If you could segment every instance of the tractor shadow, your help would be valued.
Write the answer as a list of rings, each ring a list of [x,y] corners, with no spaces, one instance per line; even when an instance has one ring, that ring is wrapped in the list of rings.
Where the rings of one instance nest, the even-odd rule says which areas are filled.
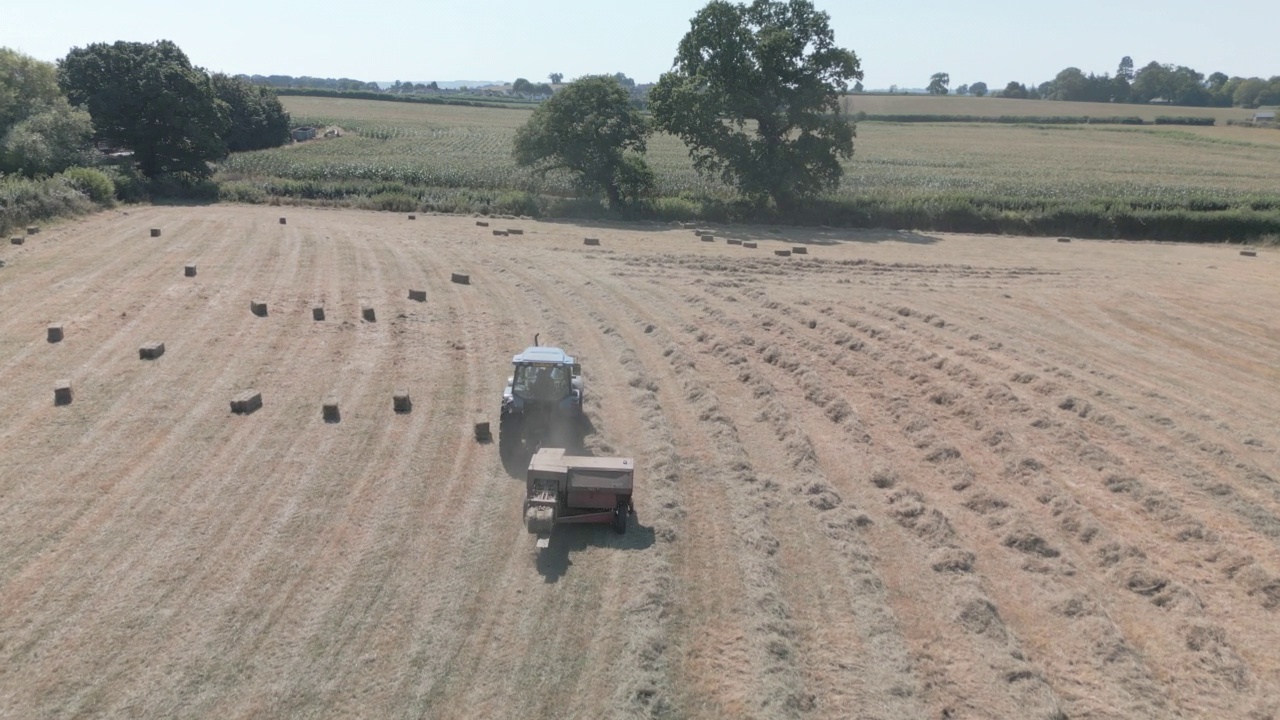
[[[653,527],[641,525],[636,514],[629,518],[627,533],[620,535],[616,534],[609,525],[558,525],[551,535],[549,547],[537,552],[536,567],[546,583],[557,583],[573,566],[572,555],[592,547],[599,547],[625,551],[641,551],[652,547],[656,541]]]

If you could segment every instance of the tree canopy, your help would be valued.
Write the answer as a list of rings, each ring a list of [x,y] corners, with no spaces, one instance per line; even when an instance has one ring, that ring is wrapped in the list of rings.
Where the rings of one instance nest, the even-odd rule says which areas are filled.
[[[930,94],[945,95],[949,92],[948,87],[950,83],[950,78],[948,73],[939,72],[932,75],[927,90]]]
[[[514,155],[518,165],[533,168],[543,175],[554,170],[566,170],[574,174],[576,185],[585,192],[605,194],[611,207],[620,207],[648,193],[654,183],[653,174],[639,154],[645,151],[648,128],[644,119],[630,103],[628,92],[611,76],[587,76],[575,80],[535,109],[528,122],[517,130],[514,143]]]
[[[192,66],[185,54],[171,41],[145,43],[119,41],[113,44],[100,43],[73,49],[59,63],[57,79],[72,103],[86,105],[99,137],[131,149],[140,169],[150,178],[165,174],[183,174],[203,178],[212,174],[207,162],[223,157],[227,150],[223,137],[229,128],[229,107],[216,97],[212,82],[205,72]]]
[[[58,173],[72,166],[93,163],[93,153],[89,140],[93,129],[88,113],[69,104],[58,85],[55,66],[6,48],[0,48],[0,172],[15,173],[31,176]]]
[[[852,156],[855,131],[852,122],[841,111],[839,100],[849,81],[864,77],[855,53],[836,46],[827,13],[817,11],[809,0],[756,0],[748,5],[712,0],[691,20],[691,28],[679,44],[673,70],[664,74],[649,95],[650,108],[657,126],[683,139],[699,172],[716,173],[750,197],[770,197],[780,207],[789,207],[799,198],[837,185],[843,171],[839,161]]]
[[[274,91],[269,88],[255,85],[240,78],[217,73],[211,76],[213,87],[216,97],[227,105],[229,116],[229,128],[224,138],[229,151],[245,151],[279,146],[289,140],[290,117],[281,104]]]

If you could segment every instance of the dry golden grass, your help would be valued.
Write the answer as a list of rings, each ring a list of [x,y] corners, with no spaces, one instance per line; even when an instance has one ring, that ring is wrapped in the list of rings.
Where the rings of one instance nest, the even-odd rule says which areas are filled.
[[[274,207],[144,207],[48,226],[22,246],[0,249],[0,377],[0,717],[882,718],[991,717],[1272,717],[1280,710],[1280,492],[1280,338],[1266,309],[1280,305],[1275,250],[1248,259],[1222,247],[754,227],[709,227],[718,236],[755,240],[760,249],[705,242],[674,226],[521,222],[522,237],[494,237],[471,218],[292,208],[283,226]],[[505,471],[495,446],[473,441],[473,422],[494,419],[510,358],[538,333],[576,354],[585,368],[591,452],[637,458],[637,516],[624,537],[602,528],[560,528],[541,555],[520,523],[523,483]],[[232,415],[227,401],[252,386],[265,403],[252,415]],[[166,342],[164,357],[142,363],[135,350],[147,338]],[[74,402],[57,408],[51,390],[62,377],[73,381]],[[415,398],[412,413],[394,414],[391,393],[403,387]],[[342,422],[324,423],[321,402],[339,397]],[[804,244],[810,253],[781,259],[770,251]],[[63,341],[46,342],[48,323],[63,323]],[[251,298],[268,302],[268,317],[250,314]],[[407,300],[406,288],[426,289],[427,303]],[[376,307],[378,322],[361,322],[360,307]]]

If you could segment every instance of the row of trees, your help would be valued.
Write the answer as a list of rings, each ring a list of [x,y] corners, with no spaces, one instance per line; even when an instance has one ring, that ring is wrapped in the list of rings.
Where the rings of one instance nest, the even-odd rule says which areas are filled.
[[[197,179],[210,176],[209,163],[231,152],[277,146],[289,140],[289,117],[272,91],[241,78],[209,73],[192,65],[184,53],[169,40],[152,43],[117,42],[72,49],[56,66],[7,49],[0,49],[0,172],[34,176],[55,174],[73,166],[89,166],[102,161],[97,146],[130,151],[140,171],[151,179],[167,174]]]
[[[849,82],[864,77],[855,53],[836,46],[827,13],[817,11],[809,0],[755,0],[749,5],[713,0],[691,20],[691,28],[679,44],[672,70],[664,74],[649,95],[651,124],[630,104],[628,91],[616,76],[591,76],[578,79],[537,108],[513,141],[516,162],[544,174],[561,169],[573,174],[581,191],[603,194],[612,207],[624,206],[653,190],[654,177],[643,158],[646,136],[655,128],[682,138],[697,171],[718,177],[759,202],[771,200],[780,210],[791,210],[805,198],[837,185],[842,175],[841,159],[852,157],[855,131],[851,120],[840,112],[839,101]]]
[[[1120,62],[1115,75],[1086,73],[1075,67],[1064,68],[1052,81],[1029,85],[1013,81],[994,94],[1006,98],[1143,104],[1160,101],[1176,105],[1225,107],[1238,106],[1249,108],[1280,104],[1280,75],[1269,79],[1232,77],[1218,71],[1207,77],[1191,68],[1153,62],[1135,71],[1132,57],[1125,56]],[[933,94],[948,95],[950,80],[948,73],[934,73],[926,90]],[[982,96],[988,93],[987,84],[979,82],[971,85],[961,85],[956,90],[957,94]]]

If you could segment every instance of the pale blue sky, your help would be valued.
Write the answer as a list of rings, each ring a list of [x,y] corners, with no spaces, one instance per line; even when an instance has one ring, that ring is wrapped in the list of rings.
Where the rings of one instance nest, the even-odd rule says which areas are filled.
[[[174,40],[198,66],[229,73],[305,75],[391,81],[544,79],[551,70],[573,77],[589,73],[621,71],[641,82],[653,81],[670,66],[676,45],[704,0],[648,0],[628,3],[576,0],[548,3],[495,0],[444,2],[429,0],[271,2],[267,0],[1,0],[0,44],[45,60],[56,60],[73,47],[95,42]],[[1009,0],[865,2],[815,0],[830,15],[837,42],[860,56],[868,87],[924,87],[933,72],[949,72],[953,86],[981,80],[994,87],[1010,81],[1041,82],[1073,64],[1087,72],[1113,73],[1122,55],[1130,55],[1139,67],[1152,60],[1188,65],[1204,73],[1267,77],[1280,74],[1280,44],[1273,29],[1280,27],[1280,6],[1272,0],[1134,0],[1124,1],[1082,0],[1054,4]]]

